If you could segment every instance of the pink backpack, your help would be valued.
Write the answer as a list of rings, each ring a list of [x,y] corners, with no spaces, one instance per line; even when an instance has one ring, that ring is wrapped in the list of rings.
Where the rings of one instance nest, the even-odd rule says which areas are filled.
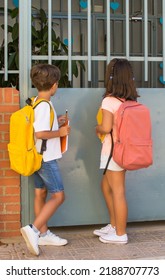
[[[115,121],[115,133],[116,139],[112,146],[112,152],[110,158],[113,156],[114,161],[120,166],[127,170],[135,170],[148,167],[153,164],[152,151],[151,124],[150,114],[149,109],[145,106],[135,101],[128,101],[130,100],[122,102],[114,117]],[[105,175],[106,170],[104,170]],[[107,168],[109,161],[106,167]]]

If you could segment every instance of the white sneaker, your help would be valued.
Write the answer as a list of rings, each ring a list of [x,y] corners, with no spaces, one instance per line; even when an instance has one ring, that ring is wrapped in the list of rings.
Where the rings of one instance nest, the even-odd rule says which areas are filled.
[[[128,243],[128,238],[127,234],[125,234],[121,236],[120,236],[115,233],[111,234],[110,234],[99,237],[99,240],[104,243],[109,243],[120,244],[124,244]]]
[[[107,226],[100,228],[102,229],[97,229],[93,231],[93,235],[94,234],[98,236],[106,235],[107,234],[111,234],[116,232],[115,228],[111,226],[113,225],[109,224]]]
[[[39,255],[39,249],[38,244],[39,232],[37,233],[28,225],[26,226],[21,228],[21,230],[20,230],[23,237],[30,252],[35,255]]]
[[[67,244],[69,242],[65,239],[63,239],[58,236],[54,234],[49,230],[47,230],[47,234],[44,237],[40,236],[39,238],[38,245],[49,245],[62,246]]]

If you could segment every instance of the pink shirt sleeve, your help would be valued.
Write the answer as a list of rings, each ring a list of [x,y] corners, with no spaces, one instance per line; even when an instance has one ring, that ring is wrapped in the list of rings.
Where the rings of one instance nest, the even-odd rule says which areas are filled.
[[[101,108],[106,110],[114,114],[116,112],[120,105],[121,104],[120,100],[116,99],[118,98],[110,97],[105,97],[102,102]]]

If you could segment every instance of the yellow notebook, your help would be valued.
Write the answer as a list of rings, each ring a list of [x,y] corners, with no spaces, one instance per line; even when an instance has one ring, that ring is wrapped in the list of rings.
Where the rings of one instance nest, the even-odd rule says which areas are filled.
[[[102,122],[102,110],[100,107],[97,113],[96,118],[98,124],[99,126]],[[105,137],[105,134],[99,134],[99,136],[98,136],[101,142],[103,142]]]

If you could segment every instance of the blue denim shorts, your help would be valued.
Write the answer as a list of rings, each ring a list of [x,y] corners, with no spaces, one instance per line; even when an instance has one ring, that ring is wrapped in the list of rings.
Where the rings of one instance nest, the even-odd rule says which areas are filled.
[[[51,160],[53,161],[43,162],[42,160],[42,164],[41,167],[38,171],[34,173],[34,180],[35,188],[39,188],[40,189],[45,188],[47,189],[49,193],[54,193],[64,191],[64,188],[62,179],[60,171],[58,164],[56,160]]]

